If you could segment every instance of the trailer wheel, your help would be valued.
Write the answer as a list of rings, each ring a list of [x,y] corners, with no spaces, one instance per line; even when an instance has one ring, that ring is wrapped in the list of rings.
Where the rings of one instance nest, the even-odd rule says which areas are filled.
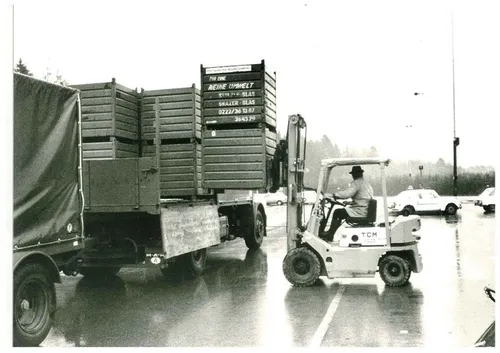
[[[56,297],[55,286],[48,271],[43,265],[35,263],[27,263],[16,270],[14,274],[14,284],[13,340],[14,346],[38,346],[47,336],[52,326],[54,313],[56,306]]]
[[[246,246],[250,249],[256,249],[260,248],[264,238],[266,226],[263,215],[260,210],[257,210],[255,217],[253,230],[248,231],[247,235],[244,237]]]
[[[285,276],[290,283],[299,287],[305,287],[314,284],[319,277],[321,266],[318,256],[314,252],[304,247],[296,248],[292,250],[285,256],[282,267]]]
[[[398,287],[406,285],[409,281],[411,273],[411,267],[409,261],[399,256],[395,255],[387,255],[380,260],[379,265],[379,272],[382,279],[387,286],[394,287]]]
[[[120,270],[120,268],[118,267],[83,267],[79,269],[79,273],[83,275],[83,276],[96,277],[107,277],[116,275]]]

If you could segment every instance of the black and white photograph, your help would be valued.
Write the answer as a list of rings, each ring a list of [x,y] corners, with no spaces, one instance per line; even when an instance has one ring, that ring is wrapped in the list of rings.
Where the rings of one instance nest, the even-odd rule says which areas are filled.
[[[499,7],[497,1],[431,0],[325,0],[19,1],[2,5],[3,86],[6,90],[2,143],[4,167],[2,222],[8,241],[6,248],[7,292],[5,341],[8,347],[87,348],[131,347],[265,349],[417,348],[444,351],[476,347],[495,347],[496,233],[496,177],[500,86]]]

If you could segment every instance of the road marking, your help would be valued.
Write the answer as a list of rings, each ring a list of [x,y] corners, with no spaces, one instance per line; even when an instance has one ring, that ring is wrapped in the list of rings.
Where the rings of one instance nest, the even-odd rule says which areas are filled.
[[[337,309],[343,293],[345,289],[345,285],[341,285],[338,290],[329,307],[321,323],[315,333],[309,345],[309,348],[319,348],[321,344],[328,329],[329,324],[330,324]]]

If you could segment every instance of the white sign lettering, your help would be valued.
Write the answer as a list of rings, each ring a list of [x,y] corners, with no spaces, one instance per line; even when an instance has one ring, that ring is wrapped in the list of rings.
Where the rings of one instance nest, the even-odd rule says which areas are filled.
[[[222,84],[210,84],[209,83],[208,88],[209,92],[211,90],[225,90],[227,85],[226,83]]]
[[[228,87],[230,89],[251,89],[254,85],[256,83],[252,82],[246,82],[242,83],[230,83]]]
[[[209,76],[209,81],[213,82],[216,81],[226,81],[226,76],[211,76],[210,78]]]

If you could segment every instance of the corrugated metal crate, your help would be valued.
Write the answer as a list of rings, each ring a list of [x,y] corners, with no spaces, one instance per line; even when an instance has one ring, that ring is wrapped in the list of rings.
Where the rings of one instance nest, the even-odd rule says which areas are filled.
[[[82,144],[83,148],[83,160],[96,159],[109,159],[124,158],[139,157],[139,147],[138,143],[126,143],[112,136],[108,141],[96,141],[96,139],[88,140],[90,139],[84,139]]]
[[[202,175],[202,149],[200,143],[195,141],[190,143],[168,144],[162,144],[158,146],[155,144],[147,144],[143,141],[142,152],[142,157],[152,157],[157,156],[157,147],[160,151],[159,165],[160,167],[160,184],[161,196],[166,198],[171,197],[179,197],[208,195],[207,190],[203,190],[201,181]]]
[[[263,126],[255,128],[218,130],[219,129],[208,129],[204,131],[202,136],[203,152],[203,187],[213,189],[268,189],[271,183],[270,172],[271,163],[276,147],[276,133]]]
[[[133,140],[139,140],[139,103],[137,90],[133,90],[116,83],[114,77],[111,82],[74,85],[70,86],[81,91],[82,120],[82,137],[95,137],[108,136],[125,138]]]
[[[142,91],[140,96],[141,104],[141,138],[147,140],[151,140],[155,138],[155,100],[157,97],[160,105],[160,133],[159,137],[166,140],[179,139],[188,139],[192,138],[201,139],[201,102],[200,91],[193,83],[192,87],[146,91]]]
[[[276,128],[276,82],[275,73],[271,74],[265,70],[265,64],[263,59],[260,64],[225,66],[215,67],[201,67],[202,93],[202,113],[204,126],[214,126],[223,125],[227,126],[234,125],[242,125],[263,123],[272,128]]]

